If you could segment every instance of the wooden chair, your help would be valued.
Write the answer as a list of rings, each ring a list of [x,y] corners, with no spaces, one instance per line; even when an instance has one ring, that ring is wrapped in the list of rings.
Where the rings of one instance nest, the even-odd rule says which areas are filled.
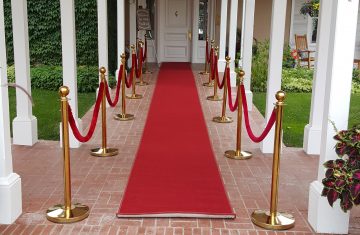
[[[295,33],[295,41],[296,49],[298,53],[298,64],[299,68],[301,66],[301,62],[307,62],[307,65],[309,69],[311,66],[311,62],[316,60],[315,59],[315,58],[311,56],[311,53],[313,53],[316,51],[312,51],[308,49],[307,36],[305,35],[296,35]]]

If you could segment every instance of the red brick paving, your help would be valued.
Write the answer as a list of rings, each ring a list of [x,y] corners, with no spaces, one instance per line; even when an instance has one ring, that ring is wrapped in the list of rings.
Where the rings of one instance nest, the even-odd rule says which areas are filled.
[[[243,149],[253,152],[254,156],[250,161],[236,161],[228,159],[223,156],[224,151],[235,147],[236,124],[217,124],[212,122],[212,117],[220,114],[221,102],[214,102],[208,101],[204,98],[212,93],[212,89],[200,85],[208,78],[197,74],[200,67],[194,67],[194,72],[201,102],[210,137],[227,192],[231,203],[238,217],[234,220],[222,219],[179,219],[175,218],[149,219],[119,219],[114,215],[118,209],[141,137],[156,81],[157,72],[152,75],[145,75],[145,80],[150,80],[151,84],[146,87],[137,87],[138,92],[144,94],[144,99],[138,100],[127,100],[128,113],[135,114],[136,120],[128,122],[120,122],[113,120],[112,116],[120,111],[120,106],[113,109],[108,108],[108,138],[110,147],[117,147],[120,151],[119,155],[112,158],[96,158],[89,155],[89,149],[99,146],[102,129],[98,127],[92,140],[78,149],[71,150],[72,189],[73,202],[81,202],[91,207],[90,217],[85,220],[74,224],[61,225],[48,222],[45,217],[45,212],[48,207],[63,201],[62,163],[61,150],[57,141],[42,141],[31,147],[13,146],[14,171],[22,177],[23,203],[23,214],[11,225],[0,225],[0,234],[119,234],[130,235],[135,234],[168,235],[198,235],[212,235],[293,234],[314,234],[307,222],[307,209],[309,184],[317,177],[318,157],[305,155],[301,149],[289,148],[284,147],[281,159],[281,166],[279,200],[279,209],[289,211],[296,217],[296,225],[293,229],[286,231],[267,231],[253,225],[250,218],[252,211],[259,208],[268,208],[269,202],[272,160],[271,155],[262,154],[259,149],[259,145],[251,142],[243,131]],[[350,229],[351,234],[360,234],[359,212],[355,209],[351,212]],[[256,134],[260,132],[264,120],[255,107],[250,116]],[[83,119],[84,127],[90,122],[92,108]],[[235,113],[226,112],[235,119]]]

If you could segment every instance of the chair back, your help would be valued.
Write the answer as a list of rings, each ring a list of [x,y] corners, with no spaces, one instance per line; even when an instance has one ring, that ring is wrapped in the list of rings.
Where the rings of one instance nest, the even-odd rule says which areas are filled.
[[[296,35],[295,33],[295,39],[296,49],[299,50],[308,50],[307,36],[305,35]]]

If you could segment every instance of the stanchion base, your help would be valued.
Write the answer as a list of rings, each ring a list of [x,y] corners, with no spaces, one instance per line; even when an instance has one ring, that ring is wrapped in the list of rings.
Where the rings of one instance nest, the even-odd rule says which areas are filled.
[[[91,154],[92,156],[101,157],[109,157],[114,156],[118,154],[118,149],[112,148],[94,148],[96,149],[91,149]]]
[[[135,118],[134,115],[130,114],[116,114],[114,117],[115,120],[123,121],[127,121],[132,120]]]
[[[232,159],[239,160],[246,160],[251,158],[252,157],[252,153],[251,152],[243,151],[238,152],[233,150],[229,150],[225,152],[225,157]]]
[[[256,225],[263,228],[271,230],[285,230],[294,227],[295,223],[295,218],[290,214],[285,213],[281,212],[278,212],[275,218],[274,224],[271,223],[271,219],[270,212],[265,210],[257,210],[252,213],[251,218],[252,222]]]
[[[223,99],[221,98],[217,95],[212,95],[214,96],[209,96],[208,95],[207,100],[214,101],[220,101]]]
[[[149,83],[144,81],[139,81],[141,82],[136,82],[136,85],[140,86],[144,86],[149,85]]]
[[[203,83],[203,86],[209,87],[213,87],[214,85],[214,83],[212,82],[208,83],[210,82],[207,82]]]
[[[89,214],[90,210],[88,206],[78,203],[72,205],[70,211],[69,216],[66,216],[65,213],[64,205],[59,204],[49,208],[46,213],[46,218],[50,221],[56,223],[72,223],[77,222],[83,220],[89,216]]]
[[[217,116],[219,117],[214,117],[213,120],[213,122],[222,123],[232,123],[233,121],[234,120],[230,117],[222,116]]]
[[[131,95],[126,95],[126,98],[131,99],[141,99],[144,97],[140,94],[129,94]]]
[[[152,74],[154,72],[147,70],[146,70],[142,73],[145,74]]]
[[[209,75],[209,72],[208,72],[203,71],[199,72],[199,74],[204,75]]]

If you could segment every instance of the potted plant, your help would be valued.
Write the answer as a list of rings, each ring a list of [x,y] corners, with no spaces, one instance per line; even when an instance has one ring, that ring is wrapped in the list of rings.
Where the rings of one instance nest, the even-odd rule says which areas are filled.
[[[325,177],[322,181],[324,188],[322,192],[322,196],[326,196],[330,205],[333,206],[333,203],[338,199],[340,199],[340,205],[343,211],[346,212],[351,209],[354,205],[356,206],[360,204],[360,124],[356,124],[352,129],[340,131],[333,138],[338,141],[335,146],[335,150],[339,158],[335,160],[329,160],[323,164],[326,169]]]
[[[306,3],[305,1],[300,9],[300,14],[305,15],[303,16],[309,15],[311,17],[318,17],[319,11],[319,0],[306,0]]]

